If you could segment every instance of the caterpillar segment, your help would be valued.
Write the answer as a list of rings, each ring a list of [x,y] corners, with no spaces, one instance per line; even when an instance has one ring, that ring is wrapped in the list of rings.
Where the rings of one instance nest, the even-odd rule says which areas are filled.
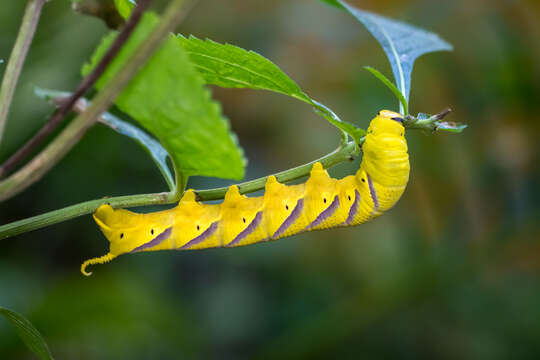
[[[106,205],[100,206],[92,216],[110,243],[109,254],[85,261],[81,267],[82,274],[91,275],[86,270],[86,266],[107,262],[122,254],[146,251],[169,250],[190,250],[220,247],[238,247],[294,235],[306,231],[358,225],[379,216],[394,205],[402,195],[408,182],[410,168],[402,117],[399,113],[383,110],[371,122],[362,148],[363,158],[357,173],[341,179],[332,179],[319,161],[314,164],[306,183],[289,186],[279,183],[273,175],[267,178],[264,196],[250,197],[240,194],[238,186],[234,185],[229,188],[221,204],[205,204],[197,201],[195,190],[187,190],[175,208],[147,214],[140,214]]]

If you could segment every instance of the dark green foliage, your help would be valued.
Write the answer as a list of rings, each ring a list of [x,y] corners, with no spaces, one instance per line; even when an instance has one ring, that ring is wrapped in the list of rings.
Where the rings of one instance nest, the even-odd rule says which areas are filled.
[[[248,51],[230,44],[220,44],[208,39],[204,41],[192,36],[188,38],[179,35],[178,39],[189,55],[191,61],[205,79],[208,84],[229,88],[241,88],[262,89],[276,92],[287,95],[312,105],[316,112],[342,131],[350,135],[358,143],[361,137],[365,134],[364,130],[353,124],[341,120],[332,110],[305,94],[295,82],[282,72],[280,68],[264,57],[252,51]]]
[[[3,315],[14,327],[17,333],[26,346],[42,360],[52,360],[53,358],[47,344],[37,329],[33,326],[31,322],[22,315],[16,312],[0,306],[0,315]]]
[[[175,37],[171,35],[160,49],[129,84],[115,102],[119,109],[131,116],[158,138],[170,154],[176,169],[185,176],[200,175],[236,179],[243,179],[245,162],[242,151],[237,145],[236,138],[230,131],[228,122],[221,114],[221,107],[211,99],[209,92],[205,87],[202,79],[189,61],[187,56]],[[132,56],[136,46],[143,41],[159,20],[155,15],[148,13],[144,17],[126,45],[96,84],[98,88],[104,87],[115,72]],[[114,39],[116,33],[112,33],[105,37],[93,56],[91,62],[83,67],[83,75],[88,74],[107,50]]]

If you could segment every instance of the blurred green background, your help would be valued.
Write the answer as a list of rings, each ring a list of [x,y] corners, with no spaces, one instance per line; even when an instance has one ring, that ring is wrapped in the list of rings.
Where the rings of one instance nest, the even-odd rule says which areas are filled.
[[[44,336],[57,359],[187,359],[292,358],[509,359],[536,359],[540,357],[540,204],[538,156],[540,89],[540,5],[536,0],[371,1],[356,2],[360,7],[435,31],[455,46],[454,52],[429,54],[417,61],[412,81],[411,112],[438,112],[449,105],[454,111],[448,119],[469,124],[464,134],[427,136],[411,131],[407,134],[412,164],[410,184],[401,201],[383,217],[359,227],[304,234],[276,242],[242,248],[184,252],[145,253],[121,257],[110,264],[93,268],[94,276],[85,279],[78,270],[82,260],[105,253],[108,245],[89,215],[0,242],[0,305],[25,313]],[[380,46],[351,15],[316,1],[200,0],[177,31],[253,49],[275,62],[311,96],[329,106],[343,118],[365,127],[378,110],[398,108],[393,95],[361,66],[370,64],[390,76],[390,67]],[[136,143],[97,125],[47,176],[20,195],[0,205],[0,220],[2,224],[87,200],[108,196],[164,191],[166,187],[152,161]],[[251,179],[308,162],[335,149],[339,133],[303,103],[275,94],[245,90],[214,89],[213,94],[221,103],[249,159],[247,178]],[[69,0],[48,1],[15,96],[4,144],[0,148],[0,160],[4,160],[44,123],[53,109],[33,95],[33,86],[70,90],[80,82],[79,69],[108,28],[98,19],[72,13]],[[3,1],[0,11],[0,58],[7,59],[19,26],[25,1]],[[33,359],[7,322],[0,318],[0,359]],[[199,189],[231,183],[217,179],[193,178],[188,186]],[[356,170],[359,160],[330,169],[333,176],[342,177]]]

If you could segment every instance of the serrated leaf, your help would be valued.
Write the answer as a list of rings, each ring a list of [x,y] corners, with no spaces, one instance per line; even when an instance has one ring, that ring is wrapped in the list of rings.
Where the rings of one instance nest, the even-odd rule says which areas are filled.
[[[178,39],[188,54],[192,63],[208,84],[229,88],[246,88],[267,90],[283,94],[305,102],[313,106],[317,113],[321,115],[336,127],[357,139],[365,131],[353,124],[342,121],[335,113],[325,106],[306,95],[297,84],[276,65],[258,53],[246,50],[230,44],[221,44],[208,39],[202,40],[192,36],[187,38],[179,34]]]
[[[4,316],[14,326],[17,333],[27,347],[42,360],[52,360],[53,358],[47,344],[42,336],[37,329],[33,326],[31,322],[22,315],[16,312],[0,306],[0,314]]]
[[[360,21],[376,39],[382,46],[390,62],[394,76],[396,80],[396,84],[408,103],[410,90],[411,74],[415,60],[421,55],[432,52],[445,50],[452,51],[452,46],[435,34],[400,21],[393,20],[367,11],[362,10],[349,4],[343,0],[336,0],[350,13]]]
[[[370,72],[388,87],[394,94],[400,102],[403,108],[403,115],[407,115],[408,113],[408,105],[406,100],[403,95],[393,83],[385,76],[380,72],[374,68],[369,66],[364,66],[364,69],[368,70]]]
[[[192,36],[188,38],[178,34],[178,40],[189,56],[191,61],[207,83],[227,88],[246,88],[267,90],[281,93],[311,104],[310,99],[293,80],[288,77],[280,68],[269,60],[254,51],[248,51],[230,44],[221,44],[209,39],[202,40]]]
[[[241,149],[238,145],[235,135],[230,132],[228,121],[222,116],[219,104],[212,100],[208,89],[204,87],[204,81],[192,65],[187,55],[175,36],[171,35],[114,102],[118,108],[128,114],[154,135],[155,135],[171,156],[175,168],[185,176],[197,175],[236,179],[241,179],[244,175],[245,160]],[[118,55],[95,85],[99,89],[103,88],[116,72],[122,67],[160,20],[154,13],[145,13],[136,29]],[[95,66],[114,40],[115,31],[104,38],[92,57],[91,61],[82,68],[83,75],[88,74]]]
[[[125,19],[127,19],[131,14],[131,12],[136,5],[135,1],[133,0],[114,0],[115,5],[117,10],[121,16]]]

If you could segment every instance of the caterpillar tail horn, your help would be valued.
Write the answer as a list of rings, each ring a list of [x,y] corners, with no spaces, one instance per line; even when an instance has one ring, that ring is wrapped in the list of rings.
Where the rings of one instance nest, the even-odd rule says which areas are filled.
[[[94,258],[84,261],[82,265],[81,266],[81,273],[86,276],[91,276],[93,272],[87,272],[86,269],[89,265],[102,264],[106,263],[114,259],[117,256],[110,253],[107,253],[107,254],[100,257]]]

